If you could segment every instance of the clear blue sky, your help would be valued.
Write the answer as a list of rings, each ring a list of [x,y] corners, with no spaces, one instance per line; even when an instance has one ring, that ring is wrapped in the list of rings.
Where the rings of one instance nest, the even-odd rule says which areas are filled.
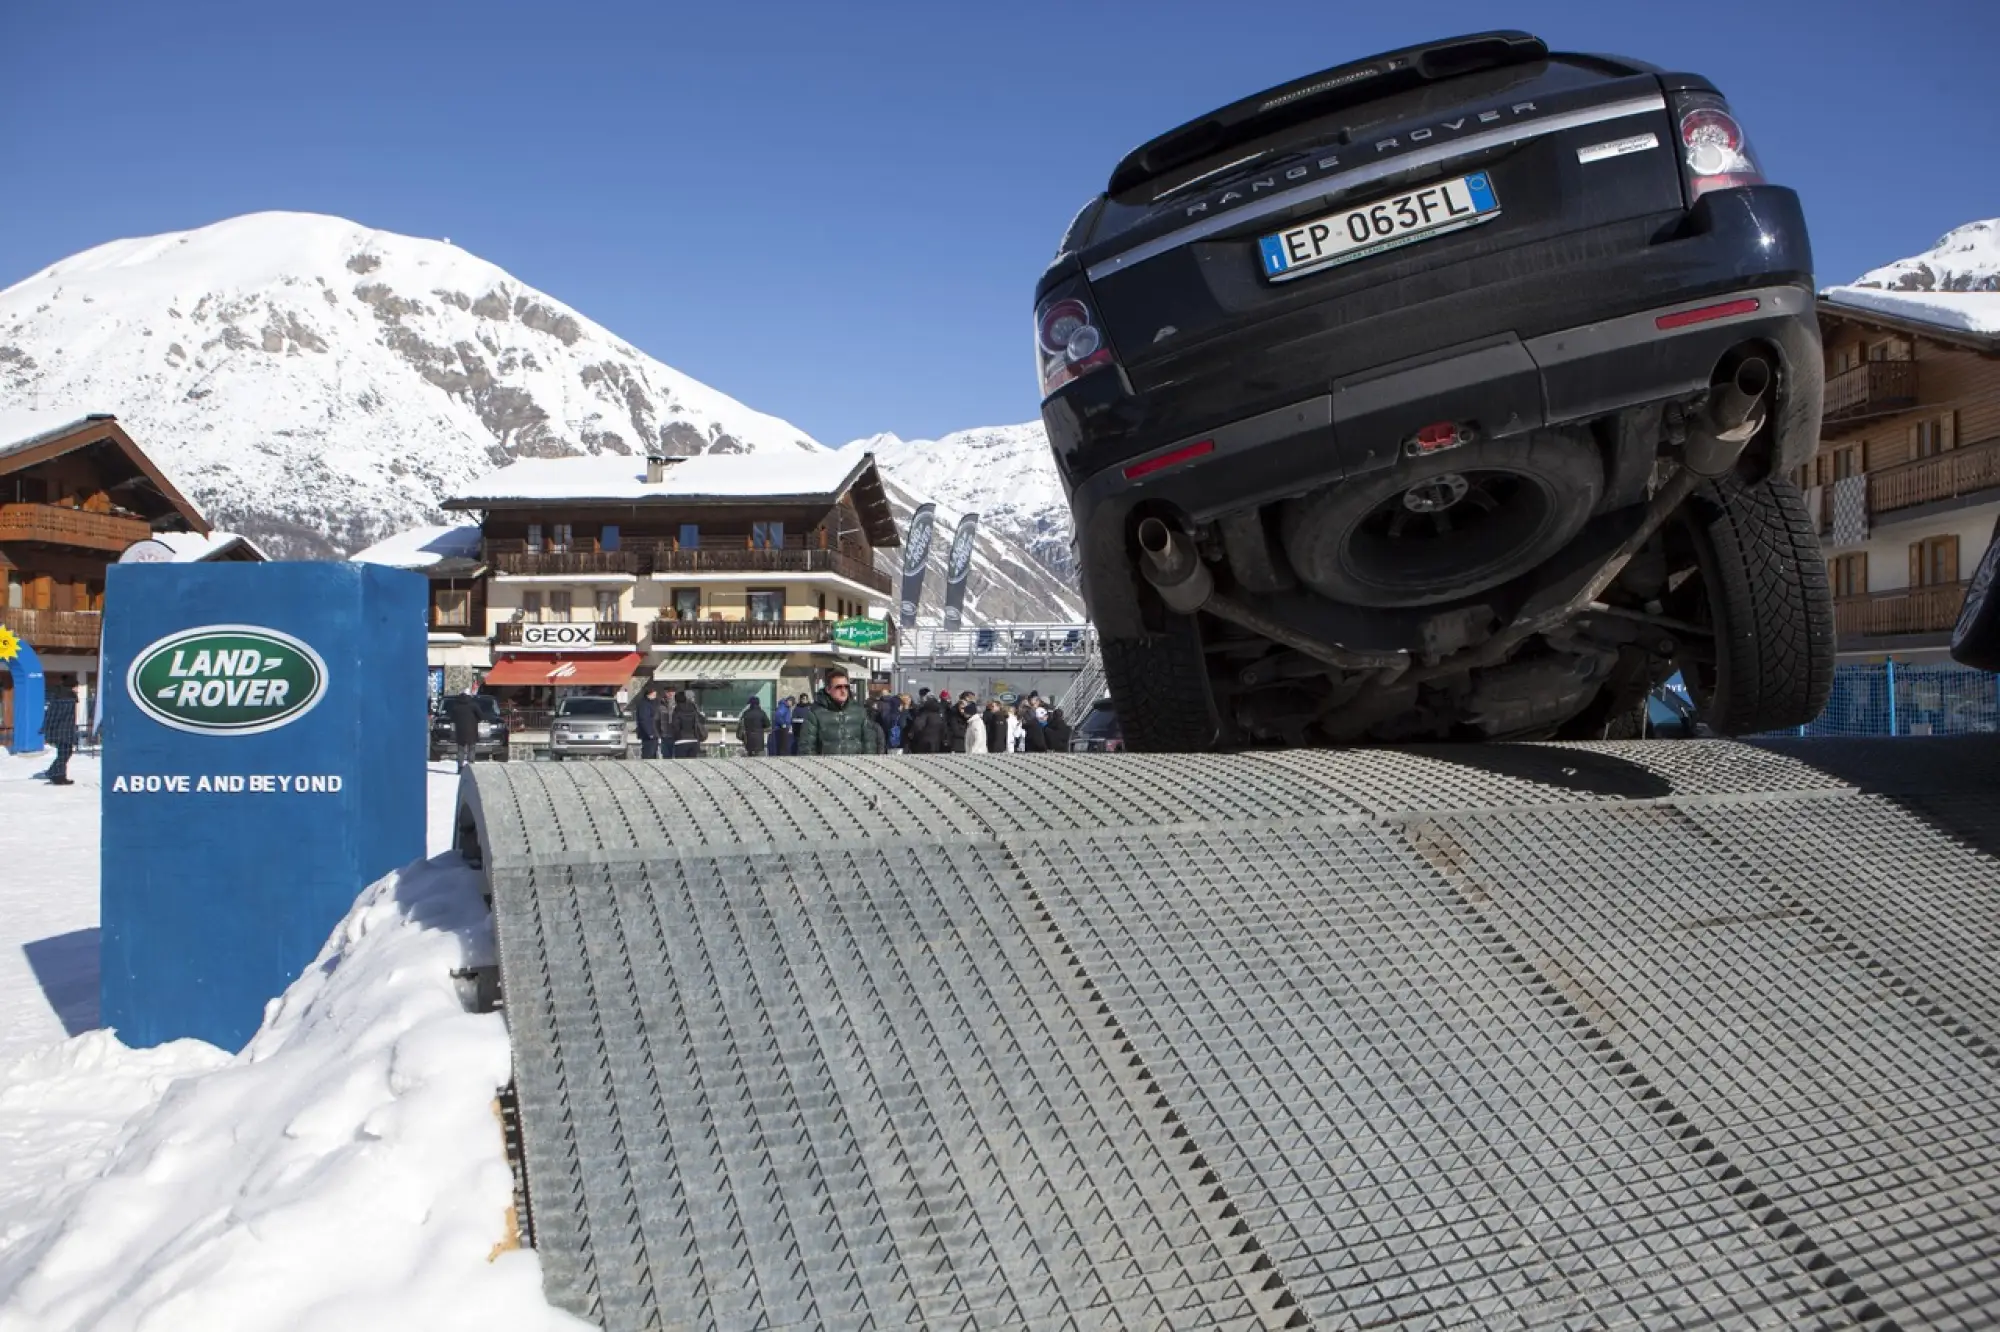
[[[1731,96],[1772,176],[1805,197],[1823,283],[1924,248],[1957,223],[2000,214],[1999,0],[1816,0],[1272,5],[943,3],[451,3],[0,0],[0,287],[62,256],[116,237],[180,229],[259,209],[308,209],[459,244],[559,297],[663,360],[832,444],[881,429],[917,438],[1036,414],[1027,337],[1031,288],[1069,217],[1127,148],[1197,113],[1300,73],[1417,40],[1498,26],[1523,26],[1560,48],[1613,51],[1706,73]]]

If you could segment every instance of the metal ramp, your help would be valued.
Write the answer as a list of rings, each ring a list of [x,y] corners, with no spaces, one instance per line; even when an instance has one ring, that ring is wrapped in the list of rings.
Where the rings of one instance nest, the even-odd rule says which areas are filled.
[[[1031,756],[480,766],[466,786],[463,839],[480,856],[493,894],[534,1233],[552,1300],[609,1328],[1920,1328],[2000,1322],[2000,742],[1983,738],[1748,745],[1712,742],[1293,753],[1222,758]]]

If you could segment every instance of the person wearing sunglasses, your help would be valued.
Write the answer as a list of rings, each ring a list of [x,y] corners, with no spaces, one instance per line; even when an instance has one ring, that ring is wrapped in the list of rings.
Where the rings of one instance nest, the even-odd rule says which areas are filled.
[[[882,732],[863,705],[854,702],[850,676],[839,667],[827,671],[823,686],[806,716],[801,733],[798,752],[802,755],[834,756],[879,754],[884,752]]]

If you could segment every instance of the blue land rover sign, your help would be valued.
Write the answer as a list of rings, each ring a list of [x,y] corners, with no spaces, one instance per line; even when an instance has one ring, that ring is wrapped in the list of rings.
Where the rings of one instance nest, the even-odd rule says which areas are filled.
[[[137,655],[127,673],[127,691],[142,712],[163,725],[190,732],[224,735],[247,735],[273,730],[304,716],[321,700],[328,680],[325,662],[311,646],[291,635],[253,625],[219,624],[186,629],[154,641]]]

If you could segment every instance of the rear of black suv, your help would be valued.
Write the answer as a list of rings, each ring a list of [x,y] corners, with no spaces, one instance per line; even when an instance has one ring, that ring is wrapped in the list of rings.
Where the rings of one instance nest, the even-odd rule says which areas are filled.
[[[1135,749],[1617,733],[1659,681],[1681,669],[1715,729],[1736,732],[1799,723],[1818,711],[1831,677],[1831,614],[1812,528],[1784,473],[1814,451],[1822,386],[1808,241],[1796,194],[1764,182],[1741,126],[1707,81],[1609,57],[1554,54],[1526,33],[1489,33],[1399,51],[1321,72],[1217,111],[1145,144],[1116,166],[1106,192],[1081,210],[1037,289],[1035,337],[1045,425],[1073,505],[1082,575],[1121,716]]]

